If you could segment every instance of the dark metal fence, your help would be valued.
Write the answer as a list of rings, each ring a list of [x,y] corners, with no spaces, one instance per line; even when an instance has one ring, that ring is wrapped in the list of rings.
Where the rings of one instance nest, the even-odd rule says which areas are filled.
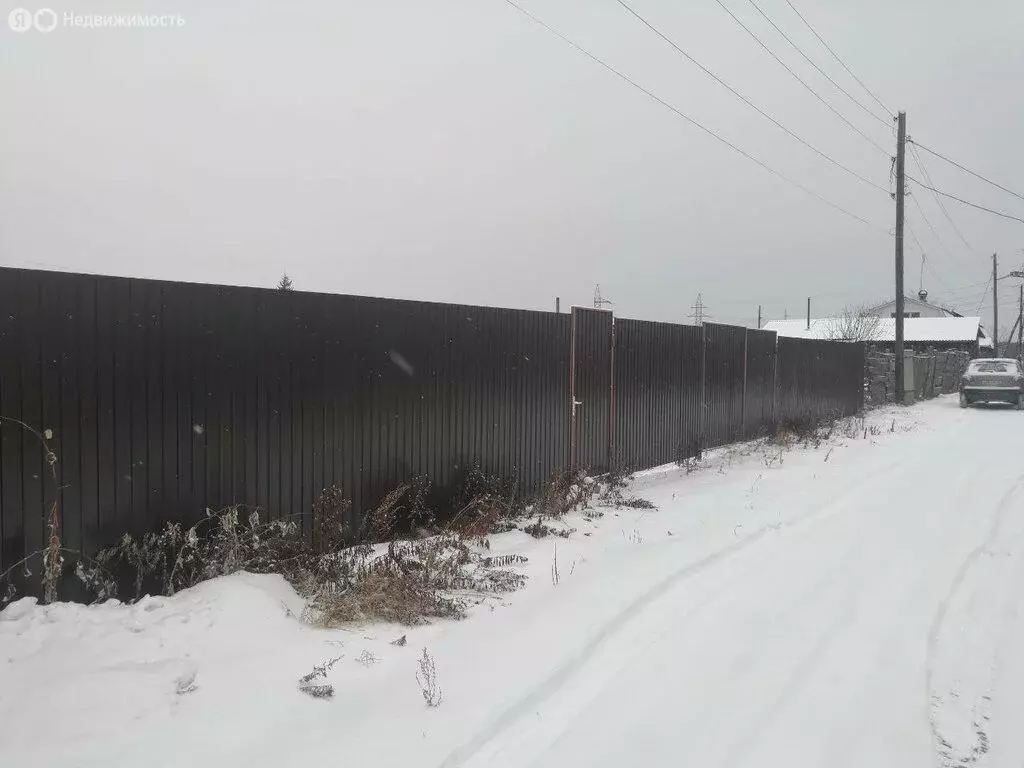
[[[570,384],[570,466],[585,468],[598,473],[607,471],[609,467],[611,438],[613,317],[611,311],[575,307],[571,309],[570,347],[571,361]]]
[[[746,362],[743,413],[743,437],[750,438],[760,436],[770,428],[774,420],[775,375],[776,353],[776,333],[767,331],[755,330],[746,330]]]
[[[125,532],[142,533],[169,521],[194,522],[207,510],[238,504],[262,507],[274,516],[299,515],[308,532],[310,507],[322,489],[337,484],[352,501],[351,524],[356,524],[395,486],[423,474],[434,484],[433,503],[442,508],[475,462],[486,473],[515,478],[523,492],[538,491],[553,471],[573,465],[600,472],[612,466],[636,470],[696,455],[704,448],[758,433],[775,420],[853,412],[861,405],[863,352],[858,345],[779,341],[776,365],[774,334],[713,325],[702,328],[619,319],[606,312],[577,309],[571,315],[306,293],[78,275],[0,268],[0,417],[0,506],[0,570],[44,546],[46,505],[58,494],[63,545],[88,553],[115,542]],[[58,459],[53,483],[35,435],[10,420],[53,433],[49,442]]]
[[[807,424],[856,413],[863,407],[864,359],[864,344],[787,338],[778,338],[777,353],[776,396],[775,422],[782,424]]]
[[[703,327],[705,348],[704,353],[705,384],[704,389],[704,414],[703,447],[708,448],[723,445],[738,440],[743,434],[744,379],[746,330],[744,328],[706,323]]]
[[[614,465],[621,469],[645,468],[695,456],[700,453],[700,435],[702,339],[701,328],[697,327],[634,320],[616,319],[614,328],[615,338],[614,394],[615,412],[613,445]]]

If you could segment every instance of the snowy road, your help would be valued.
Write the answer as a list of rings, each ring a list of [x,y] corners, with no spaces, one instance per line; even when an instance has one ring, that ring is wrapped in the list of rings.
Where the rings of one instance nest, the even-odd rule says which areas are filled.
[[[277,609],[282,598],[258,577],[235,577],[143,610],[110,629],[79,608],[72,642],[37,613],[0,623],[0,763],[46,765],[275,766],[340,760],[359,766],[606,768],[629,766],[900,766],[1022,766],[1024,758],[1024,413],[1007,410],[961,410],[949,397],[908,410],[872,414],[863,434],[838,436],[820,447],[736,452],[692,476],[676,470],[639,478],[657,512],[608,511],[558,545],[510,533],[496,548],[530,553],[530,586],[491,611],[482,606],[469,621],[410,630],[408,649],[389,645],[398,628],[327,633],[311,630]],[[311,701],[292,690],[294,676],[334,648],[352,655],[369,648],[379,662],[339,667],[335,701]],[[163,683],[130,682],[135,665],[167,664],[185,657],[198,672],[196,693],[174,699]],[[423,646],[434,654],[446,700],[438,709],[426,710],[413,683],[413,660]],[[47,673],[59,678],[70,699],[35,707],[19,688],[45,689]],[[46,739],[54,724],[72,722],[73,738]],[[49,670],[64,641],[75,659]],[[104,679],[125,692],[103,704]],[[201,615],[203,631],[181,629]],[[556,586],[550,576],[556,555],[561,576]],[[91,699],[93,723],[79,721]]]
[[[922,407],[930,426],[882,447],[856,464],[854,473],[804,490],[770,536],[754,532],[716,560],[681,574],[621,631],[622,637],[537,708],[536,714],[494,735],[465,764],[549,767],[693,764],[703,766],[854,766],[1021,765],[1024,755],[1020,716],[1024,711],[1024,629],[1020,617],[1024,602],[1024,414],[1002,410],[960,411],[948,400]]]

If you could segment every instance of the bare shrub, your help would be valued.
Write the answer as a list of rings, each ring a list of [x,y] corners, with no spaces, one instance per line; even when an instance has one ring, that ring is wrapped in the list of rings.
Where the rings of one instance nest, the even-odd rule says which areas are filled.
[[[881,318],[873,313],[869,307],[863,306],[853,307],[847,306],[839,315],[829,320],[825,330],[825,337],[830,340],[837,341],[864,342],[876,340],[881,324]]]
[[[628,508],[650,510],[657,509],[657,506],[649,500],[644,498],[633,496],[622,500],[620,506]]]
[[[105,595],[114,591],[113,582],[100,566],[82,553],[64,548],[61,543],[59,506],[60,490],[57,469],[58,457],[49,444],[54,435],[50,429],[38,430],[21,420],[0,416],[0,428],[15,427],[32,436],[39,443],[46,472],[50,479],[52,500],[48,504],[44,501],[41,511],[47,530],[47,543],[45,548],[31,553],[0,574],[0,588],[4,589],[0,597],[0,607],[13,599],[17,593],[12,580],[13,574],[18,573],[27,581],[33,575],[28,565],[35,557],[40,557],[42,565],[40,577],[44,604],[58,600],[58,587],[65,570],[65,555],[72,555],[76,564],[75,573],[87,587],[92,586]]]
[[[425,647],[422,654],[417,663],[416,680],[420,688],[424,701],[428,707],[437,708],[443,701],[443,694],[438,680],[435,662]]]
[[[334,689],[332,685],[320,682],[326,678],[327,673],[342,657],[338,656],[318,666],[314,666],[312,671],[299,678],[298,686],[299,690],[315,698],[324,699],[332,698],[334,694]]]
[[[554,546],[553,557],[551,568],[551,579],[554,586],[558,585],[560,581],[560,574],[558,566],[557,553],[557,542]]]
[[[365,575],[342,593],[325,592],[312,599],[310,618],[314,626],[333,627],[358,621],[382,621],[410,625],[422,624],[429,618],[443,618],[460,619],[465,616],[465,605],[460,601],[443,597],[420,577],[415,575],[378,572]]]
[[[357,662],[365,667],[369,667],[377,663],[380,659],[368,650],[363,650],[359,657],[355,658]]]
[[[782,446],[776,451],[766,451],[763,455],[762,460],[766,468],[771,469],[776,464],[782,466],[784,462],[784,452]]]
[[[576,529],[568,528],[557,528],[544,523],[539,516],[536,521],[530,525],[524,526],[522,530],[537,539],[553,536],[564,538],[568,538]]]
[[[598,484],[582,469],[575,470],[558,470],[552,473],[532,509],[533,513],[548,517],[560,517],[573,510],[585,508],[599,490]]]
[[[136,599],[148,590],[169,596],[207,579],[244,570],[260,573],[277,572],[297,582],[304,569],[313,567],[316,558],[308,544],[302,539],[295,523],[282,520],[262,520],[259,508],[245,515],[244,508],[235,506],[216,512],[208,509],[204,520],[184,532],[179,523],[168,523],[161,531],[148,533],[138,538],[125,534],[117,545],[97,554],[96,561],[106,569],[133,572]]]
[[[344,545],[345,532],[344,528],[345,518],[351,509],[351,502],[344,494],[341,488],[336,485],[332,485],[322,491],[314,503],[313,508],[313,550],[318,554],[336,551]]]
[[[390,543],[385,554],[366,559],[344,583],[321,586],[313,592],[306,619],[315,625],[329,627],[360,621],[385,621],[409,625],[421,624],[433,619],[462,619],[466,614],[467,604],[458,593],[497,594],[518,590],[525,582],[525,576],[506,567],[526,561],[523,556],[509,555],[494,558],[481,555],[471,549],[465,540],[453,534],[446,534],[422,540]]]
[[[400,485],[388,493],[374,510],[368,516],[370,537],[375,541],[385,541],[390,537],[395,527],[399,511],[399,505],[403,496],[409,489],[409,485]]]

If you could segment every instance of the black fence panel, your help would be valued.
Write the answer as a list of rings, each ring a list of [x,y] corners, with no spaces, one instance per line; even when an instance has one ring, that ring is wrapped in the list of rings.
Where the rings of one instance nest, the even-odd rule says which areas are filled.
[[[776,337],[775,332],[748,329],[746,333],[746,367],[743,418],[743,437],[754,438],[764,434],[772,426],[774,415]]]
[[[863,406],[864,344],[860,343],[778,338],[776,409],[776,422],[782,424],[803,425],[857,413]]]
[[[571,464],[598,473],[612,468],[636,470],[698,455],[701,449],[761,433],[772,422],[814,421],[854,413],[863,406],[863,345],[774,338],[774,334],[710,324],[701,328],[613,318],[610,312],[575,307],[571,315],[309,293],[67,274],[0,268],[0,571],[45,546],[49,505],[57,498],[62,544],[88,554],[115,543],[124,532],[139,534],[171,521],[192,524],[210,510],[239,505],[301,520],[304,532],[311,533],[311,507],[322,490],[336,485],[353,501],[349,526],[356,527],[390,490],[423,475],[433,484],[432,501],[443,515],[470,469],[515,480],[527,495],[539,491],[552,472]]]
[[[719,446],[740,439],[743,431],[743,395],[745,352],[745,328],[705,323],[703,327],[705,348],[704,353],[704,396],[703,449]]]
[[[572,404],[570,428],[572,442],[570,446],[570,465],[596,473],[606,472],[610,466],[612,392],[612,335],[613,315],[608,311],[573,306],[571,316],[571,330],[572,368],[570,380]]]
[[[36,436],[12,421],[0,422],[0,570],[45,546],[47,507],[58,492],[63,546],[88,553],[115,543],[124,532],[141,533],[173,520],[191,524],[211,509],[237,504],[264,508],[271,516],[297,516],[308,533],[312,503],[324,488],[337,484],[352,500],[352,526],[391,489],[421,474],[433,481],[436,501],[443,505],[475,463],[485,472],[515,478],[524,492],[536,492],[553,471],[565,466],[568,451],[569,317],[559,314],[306,293],[2,269],[0,282],[0,414],[44,433],[56,459],[57,480],[48,477],[45,453]],[[589,333],[596,349],[599,327]]]
[[[700,327],[634,320],[617,319],[614,326],[615,344],[613,463],[617,469],[633,471],[696,456],[700,451],[700,415],[702,336]]]

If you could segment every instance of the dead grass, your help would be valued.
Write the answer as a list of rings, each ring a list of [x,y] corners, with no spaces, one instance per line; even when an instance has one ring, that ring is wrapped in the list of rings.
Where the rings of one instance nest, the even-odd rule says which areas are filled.
[[[381,621],[412,626],[425,623],[431,618],[448,619],[464,619],[466,606],[460,601],[443,597],[420,577],[415,575],[379,572],[370,574],[359,580],[349,589],[340,594],[325,593],[312,600],[309,621],[315,626],[329,628],[351,623]]]

